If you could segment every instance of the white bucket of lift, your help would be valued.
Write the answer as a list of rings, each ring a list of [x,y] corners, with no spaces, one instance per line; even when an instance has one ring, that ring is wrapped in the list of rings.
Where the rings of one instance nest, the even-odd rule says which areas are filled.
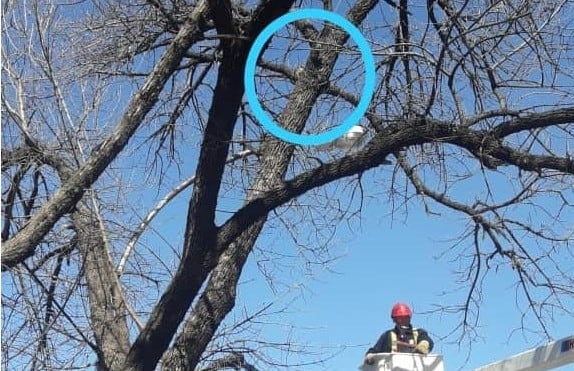
[[[372,365],[363,364],[359,369],[363,371],[444,371],[443,356],[434,354],[424,355],[413,353],[378,353],[373,356],[374,362]]]

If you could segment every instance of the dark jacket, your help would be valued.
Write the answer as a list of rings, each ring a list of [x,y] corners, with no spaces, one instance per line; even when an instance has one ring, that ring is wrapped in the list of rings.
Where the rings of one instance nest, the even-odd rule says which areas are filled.
[[[414,341],[413,328],[414,327],[410,326],[406,329],[401,329],[397,327],[393,329],[389,330],[382,334],[374,346],[369,349],[366,353],[388,353],[392,352],[391,333],[394,332],[397,336],[397,340],[408,343],[410,339]],[[432,351],[434,344],[427,332],[423,329],[415,329],[418,334],[416,344],[418,344],[423,341],[427,341],[429,344],[429,352]],[[397,345],[397,352],[413,352],[412,348]]]

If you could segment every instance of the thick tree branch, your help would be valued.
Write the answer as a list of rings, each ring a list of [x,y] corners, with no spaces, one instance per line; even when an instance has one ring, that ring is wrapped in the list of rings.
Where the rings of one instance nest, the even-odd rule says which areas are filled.
[[[388,154],[412,145],[435,142],[451,143],[467,149],[470,153],[483,153],[485,140],[491,136],[489,132],[471,130],[454,126],[440,121],[421,118],[412,122],[399,125],[392,125],[379,132],[371,142],[367,149],[304,173],[297,176],[280,187],[264,193],[241,209],[219,228],[217,246],[225,246],[235,239],[240,233],[257,219],[271,210],[312,189],[344,177],[360,173],[379,166]],[[498,143],[499,145],[488,149],[488,154],[502,161],[508,162],[528,171],[538,171],[544,169],[553,169],[566,173],[573,174],[574,164],[573,159],[531,155],[511,149]],[[533,120],[537,118],[536,114],[532,116]]]
[[[496,127],[493,131],[494,136],[501,138],[517,133],[521,131],[552,126],[562,124],[574,123],[574,107],[568,107],[566,108],[558,109],[546,112],[534,113],[512,119],[503,123]]]
[[[54,225],[65,213],[69,212],[82,196],[85,190],[90,187],[127,144],[131,137],[141,124],[146,115],[156,103],[164,85],[178,66],[188,48],[202,35],[197,25],[197,20],[202,16],[204,9],[198,6],[177,34],[139,92],[133,97],[113,133],[103,142],[100,150],[92,154],[81,168],[71,177],[62,186],[53,196],[30,220],[25,227],[2,246],[2,270],[12,267],[34,254],[35,248]]]
[[[99,219],[99,211],[95,209],[96,205],[92,208],[83,200],[77,204],[77,210],[72,214],[72,218],[78,238],[78,247],[84,256],[85,264],[85,276],[88,289],[90,312],[90,322],[99,351],[98,364],[100,370],[116,370],[122,364],[129,349],[129,332],[127,324],[126,311],[128,304],[123,295],[121,286],[114,271],[113,263],[109,253],[106,238],[106,233]]]
[[[164,365],[166,369],[194,369],[201,355],[223,319],[233,309],[235,302],[236,288],[242,269],[265,222],[267,215],[263,215],[257,222],[248,229],[224,251],[219,249],[211,253],[204,265],[209,267],[215,263],[215,258],[220,260],[213,270],[206,288],[194,308],[182,332],[177,338],[173,347],[167,354]],[[271,140],[264,145],[257,176],[247,197],[248,201],[257,197],[262,193],[279,185],[283,180],[295,147],[282,141]],[[301,132],[309,115],[309,107],[313,107],[320,89],[316,84],[309,84],[305,81],[298,81],[287,106],[278,119],[290,130]],[[317,79],[322,81],[327,80],[332,71],[332,66],[338,55],[328,50],[320,55],[322,63],[313,66],[312,56],[307,60],[307,65],[318,70]],[[354,15],[353,19],[360,23],[371,8],[365,6],[365,2],[373,6],[375,2],[361,1],[349,12]],[[342,45],[348,36],[338,32],[335,37],[328,32],[318,41],[326,41],[333,38]]]
[[[133,344],[128,355],[124,369],[133,370],[153,370],[189,307],[196,291],[211,268],[203,264],[204,256],[208,254],[215,227],[214,221],[216,204],[233,128],[243,92],[242,67],[231,54],[224,54],[224,59],[220,67],[213,102],[200,153],[192,198],[189,206],[182,259],[172,281],[151,314],[150,319]]]
[[[457,145],[466,149],[474,155],[489,168],[495,168],[500,165],[505,164],[513,165],[523,170],[540,172],[545,169],[552,169],[567,174],[574,174],[574,160],[570,157],[562,157],[542,155],[534,155],[502,144],[499,140],[494,138],[488,131],[482,131],[478,132],[474,131],[462,132],[453,132],[454,137],[445,139],[444,141]],[[536,116],[531,117],[536,118]]]
[[[185,325],[181,332],[177,337],[172,348],[166,352],[162,366],[162,370],[188,370],[195,369],[205,349],[215,334],[220,324],[228,313],[232,310],[235,304],[237,286],[242,269],[266,221],[266,216],[258,220],[239,237],[221,256],[216,266],[211,273],[206,288],[200,297]]]
[[[218,249],[228,245],[257,219],[270,211],[294,198],[299,196],[314,188],[324,185],[335,180],[363,172],[383,164],[387,155],[403,147],[416,144],[421,144],[428,141],[425,135],[424,126],[414,125],[408,126],[406,125],[399,130],[394,126],[385,129],[373,139],[367,149],[345,157],[311,170],[299,175],[276,188],[266,192],[262,192],[259,197],[250,202],[238,211],[219,228],[217,240]]]
[[[211,16],[214,21],[215,27],[219,35],[235,35],[238,33],[235,29],[232,14],[232,8],[230,0],[208,0]]]
[[[248,40],[223,44],[224,50],[213,99],[198,161],[194,190],[189,207],[182,260],[174,277],[158,303],[150,315],[150,319],[133,344],[126,360],[125,370],[152,370],[167,347],[198,291],[217,260],[217,256],[211,248],[214,244],[216,228],[214,223],[215,208],[230,142],[244,90],[243,78],[244,66],[250,46],[254,39],[265,26],[284,13],[291,7],[293,1],[264,1],[254,12],[254,17],[251,23],[246,27]]]

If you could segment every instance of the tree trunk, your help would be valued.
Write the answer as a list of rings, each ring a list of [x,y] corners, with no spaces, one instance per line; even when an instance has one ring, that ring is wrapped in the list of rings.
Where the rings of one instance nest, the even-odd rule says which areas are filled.
[[[106,233],[98,217],[98,209],[88,207],[84,198],[77,206],[77,210],[72,215],[72,219],[78,238],[78,246],[84,258],[84,265],[85,277],[88,288],[90,315],[90,322],[98,348],[98,370],[118,370],[124,361],[129,349],[129,332],[127,324],[126,311],[121,290],[109,252],[105,237]]]
[[[181,333],[177,338],[174,345],[164,357],[163,370],[192,370],[196,368],[201,356],[224,318],[234,308],[237,284],[244,265],[267,219],[266,214],[248,228],[240,237],[225,250],[212,273],[207,286],[193,310]],[[330,50],[319,53],[312,53],[307,61],[308,76],[314,82],[301,81],[296,85],[290,97],[289,102],[279,120],[286,128],[295,132],[301,132],[320,91],[321,83],[329,79],[338,56],[335,51]],[[281,184],[284,178],[294,151],[294,146],[280,140],[270,139],[263,148],[262,158],[256,179],[247,197],[247,202],[255,198],[260,194]],[[360,22],[378,1],[360,1],[349,13],[353,21]],[[349,35],[338,30],[327,29],[322,35],[322,42],[343,45],[346,41]]]

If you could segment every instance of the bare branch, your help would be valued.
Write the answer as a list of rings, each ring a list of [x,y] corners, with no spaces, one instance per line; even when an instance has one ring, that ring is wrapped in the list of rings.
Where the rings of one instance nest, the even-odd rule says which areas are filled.
[[[139,238],[143,233],[151,222],[159,212],[184,190],[195,183],[196,176],[194,175],[183,181],[162,198],[150,211],[144,218],[132,235],[127,245],[116,269],[117,273],[120,277],[123,272],[128,259],[132,252]],[[245,150],[234,154],[227,159],[226,164],[229,164],[252,155],[258,154],[253,150]]]
[[[196,25],[197,19],[203,14],[204,8],[196,7],[193,13],[174,39],[138,94],[136,94],[128,106],[114,133],[105,140],[98,151],[92,154],[83,166],[78,170],[77,174],[69,179],[39,211],[35,214],[21,231],[3,244],[2,249],[3,260],[1,265],[3,270],[14,266],[33,254],[36,247],[57,221],[75,205],[89,186],[95,182],[100,175],[124,147],[141,124],[145,116],[154,105],[165,83],[179,64],[188,48],[201,34]]]

